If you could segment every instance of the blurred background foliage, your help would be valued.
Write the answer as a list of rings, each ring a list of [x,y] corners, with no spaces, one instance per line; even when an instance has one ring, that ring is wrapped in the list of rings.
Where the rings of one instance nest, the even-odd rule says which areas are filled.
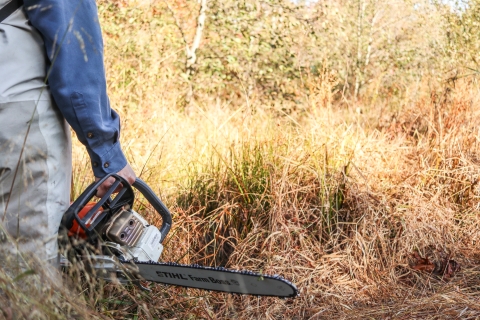
[[[109,78],[112,84],[124,86],[135,90],[110,90],[118,94],[129,92],[124,98],[126,110],[141,110],[144,103],[168,97],[162,93],[172,89],[184,88],[184,95],[190,87],[193,91],[193,104],[200,106],[219,100],[233,105],[245,102],[259,101],[266,108],[278,109],[288,113],[306,108],[310,96],[319,85],[327,98],[324,104],[348,105],[359,100],[374,104],[379,99],[386,99],[398,107],[412,91],[412,86],[426,80],[433,86],[440,85],[443,81],[476,72],[478,67],[480,0],[472,0],[462,4],[457,4],[426,0],[338,0],[334,1],[246,0],[206,0],[205,23],[200,32],[200,45],[195,50],[196,59],[191,71],[187,71],[187,47],[192,46],[198,26],[198,18],[202,4],[198,1],[176,1],[166,0],[133,4],[120,1],[100,1],[100,12],[106,37],[107,59],[111,75],[122,79]],[[183,94],[170,103],[182,108],[187,105]],[[109,51],[123,53],[119,62],[118,55],[108,55]],[[159,92],[157,97],[151,97],[152,88]]]

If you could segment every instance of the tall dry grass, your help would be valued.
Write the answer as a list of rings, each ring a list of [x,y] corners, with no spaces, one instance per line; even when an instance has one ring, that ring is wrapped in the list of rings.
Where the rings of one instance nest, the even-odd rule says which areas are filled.
[[[427,91],[424,83],[416,99],[405,99],[402,110],[389,110],[388,105],[358,105],[351,109],[336,107],[325,100],[327,95],[314,78],[308,112],[300,114],[282,115],[257,107],[253,114],[251,106],[256,101],[245,101],[239,109],[233,110],[223,105],[205,106],[188,115],[160,102],[141,113],[129,114],[130,127],[123,130],[122,141],[136,170],[162,197],[174,214],[174,226],[168,239],[162,259],[184,263],[199,263],[280,274],[296,283],[301,291],[300,297],[293,300],[247,297],[152,285],[152,293],[136,297],[137,289],[113,289],[104,296],[121,303],[107,305],[108,315],[117,318],[138,316],[145,318],[295,318],[299,319],[342,318],[448,319],[455,317],[468,319],[480,316],[478,305],[479,263],[478,239],[479,235],[478,196],[479,163],[478,159],[479,95],[477,82],[473,78]],[[446,259],[455,260],[462,268],[450,278],[414,270],[415,252],[439,265]],[[155,222],[155,215],[148,208],[142,212]],[[76,168],[82,168],[82,162],[77,162]],[[76,154],[82,154],[77,145]]]
[[[179,76],[182,53],[175,45],[167,46],[168,40],[176,37],[167,16],[155,15],[155,6],[125,7],[112,13],[106,5],[101,11],[103,18],[117,23],[106,23],[107,62],[112,104],[120,111],[123,121],[122,144],[137,173],[159,193],[174,215],[174,226],[165,244],[162,260],[250,269],[272,274],[280,274],[296,283],[302,293],[296,300],[236,296],[186,289],[151,285],[152,293],[141,293],[135,288],[122,288],[108,285],[104,291],[97,291],[103,302],[91,300],[99,313],[115,318],[261,318],[438,318],[474,318],[480,316],[477,304],[478,272],[478,191],[477,130],[479,123],[478,85],[473,77],[449,85],[425,76],[402,86],[402,92],[396,96],[378,95],[379,89],[367,92],[356,101],[338,100],[338,77],[326,68],[318,74],[307,73],[302,80],[308,94],[297,111],[282,107],[282,100],[266,106],[263,98],[245,93],[233,97],[200,97],[188,114],[176,107],[184,92]],[[463,269],[448,280],[412,269],[414,252],[439,264],[447,258],[457,261]],[[89,173],[82,147],[75,147],[77,186]],[[141,212],[155,222],[156,215],[147,208]]]
[[[416,319],[480,318],[478,302],[480,268],[478,200],[479,176],[478,130],[480,122],[479,88],[475,77],[470,77],[450,83],[440,83],[425,76],[405,86],[396,97],[379,96],[376,89],[355,101],[338,100],[338,79],[326,69],[318,75],[305,74],[306,97],[299,109],[284,111],[280,100],[266,106],[263,100],[247,94],[229,98],[212,96],[197,100],[188,114],[177,107],[183,93],[176,62],[182,58],[178,48],[164,45],[175,32],[168,23],[156,16],[151,8],[130,22],[128,11],[144,9],[125,7],[114,16],[106,5],[100,9],[106,36],[106,56],[111,103],[122,115],[122,145],[134,169],[161,197],[172,212],[174,225],[166,240],[162,260],[224,266],[282,275],[296,284],[302,293],[298,298],[285,300],[232,295],[148,284],[152,292],[143,292],[134,287],[100,283],[88,275],[73,273],[65,277],[69,287],[93,317],[120,319],[329,319],[333,318]],[[65,298],[67,293],[55,295],[31,295],[20,290],[12,290],[11,301],[21,301],[14,306],[42,305],[52,317],[67,318],[75,303]],[[77,141],[74,145],[74,197],[92,180],[87,155]],[[415,254],[441,265],[446,259],[455,260],[462,268],[448,277],[415,270]],[[150,207],[138,200],[136,209],[154,223],[161,223]]]

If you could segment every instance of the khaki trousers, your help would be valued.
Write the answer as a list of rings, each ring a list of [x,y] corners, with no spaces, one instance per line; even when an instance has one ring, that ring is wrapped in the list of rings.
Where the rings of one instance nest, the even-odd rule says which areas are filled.
[[[0,246],[6,252],[34,254],[42,260],[58,259],[57,233],[62,216],[69,205],[71,174],[71,145],[69,128],[50,95],[44,81],[46,73],[46,58],[42,37],[28,23],[26,16],[21,8],[0,24],[0,227],[4,231]],[[8,0],[0,0],[1,8]]]

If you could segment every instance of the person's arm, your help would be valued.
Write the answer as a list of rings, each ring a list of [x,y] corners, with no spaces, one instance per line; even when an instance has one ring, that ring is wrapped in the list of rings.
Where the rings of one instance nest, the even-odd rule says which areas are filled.
[[[63,115],[76,133],[81,143],[85,145],[90,157],[93,171],[96,177],[102,177],[109,173],[119,172],[127,166],[127,161],[122,151],[119,140],[120,130],[120,120],[118,114],[110,108],[106,87],[105,71],[103,60],[103,43],[95,0],[24,0],[24,7],[31,24],[40,32],[44,40],[47,54],[49,59],[48,76],[48,83],[55,101]]]
[[[103,59],[103,43],[95,0],[24,0],[24,7],[31,23],[42,35],[49,60],[47,75],[50,89],[55,101],[63,115],[76,133],[79,140],[86,148],[91,160],[92,169],[97,180],[109,173],[116,173],[125,178],[132,185],[136,178],[122,151],[119,140],[120,132],[120,120],[118,115],[110,106],[106,90],[106,83]],[[97,195],[102,196],[112,183],[112,179],[108,179],[99,189]]]

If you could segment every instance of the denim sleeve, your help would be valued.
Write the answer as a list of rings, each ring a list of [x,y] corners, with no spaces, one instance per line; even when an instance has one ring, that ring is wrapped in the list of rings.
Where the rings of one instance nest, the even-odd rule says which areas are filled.
[[[120,171],[127,163],[119,142],[120,128],[120,120],[118,114],[110,108],[109,100],[106,91],[106,83],[103,59],[103,43],[95,0],[24,0],[24,7],[31,24],[39,31],[44,40],[47,54],[49,60],[47,74],[49,87],[56,103],[64,116],[75,132],[80,142],[85,145],[90,157],[93,171],[96,177],[102,177],[109,173]]]

